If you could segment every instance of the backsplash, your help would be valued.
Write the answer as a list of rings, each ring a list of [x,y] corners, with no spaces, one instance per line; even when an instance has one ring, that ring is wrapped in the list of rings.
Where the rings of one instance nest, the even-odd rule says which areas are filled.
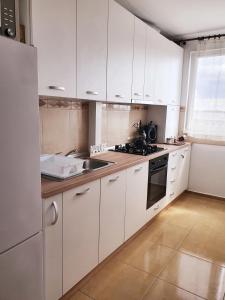
[[[84,102],[67,99],[52,97],[46,97],[42,96],[39,98],[40,114],[40,133],[41,153],[56,153],[61,152],[65,154],[66,153],[75,148],[79,151],[88,151],[88,121],[89,107],[88,103]]]
[[[138,121],[147,122],[148,120],[148,106],[142,105],[130,105],[108,104],[103,104],[102,111],[103,116],[102,117],[102,142],[110,146],[117,144],[124,143],[128,141],[134,137],[136,132],[136,128],[132,125]]]

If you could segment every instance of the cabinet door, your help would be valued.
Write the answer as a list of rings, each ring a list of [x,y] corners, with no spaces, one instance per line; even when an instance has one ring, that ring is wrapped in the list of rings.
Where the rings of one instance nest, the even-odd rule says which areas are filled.
[[[100,216],[100,233],[99,256],[99,260],[102,261],[115,250],[124,242],[124,233],[125,211],[125,205],[126,183],[126,172],[124,171],[102,178],[101,181],[101,193]]]
[[[67,0],[65,5],[64,1],[58,0],[32,0],[32,18],[33,40],[33,44],[38,50],[38,60],[39,94],[43,95],[69,97],[75,97],[76,85],[76,15],[76,1],[72,0]]]
[[[131,103],[132,76],[133,48],[134,26],[134,16],[129,12],[113,0],[109,0],[109,13],[108,36],[108,55],[107,78],[107,100],[111,102],[125,102]]]
[[[45,300],[54,300],[59,299],[62,295],[62,232],[62,194],[46,199],[43,199],[43,207],[44,211],[43,215],[44,225],[44,257],[45,265],[44,263],[45,283]]]
[[[145,69],[145,73],[144,94],[144,101],[149,104],[154,104],[155,89],[154,88],[155,84],[155,80],[156,60],[155,61],[156,50],[157,46],[156,45],[157,40],[156,39],[156,34],[154,30],[148,26],[147,25],[146,32],[146,52]]]
[[[178,195],[178,181],[179,163],[179,151],[175,151],[171,153],[170,152],[168,164],[167,183],[167,202],[169,203],[175,199]]]
[[[108,0],[77,0],[77,97],[82,99],[97,100],[106,100],[106,78],[107,56],[107,36],[108,14]]]
[[[170,69],[169,84],[169,90],[170,94],[169,99],[169,104],[176,105],[180,105],[181,89],[182,74],[183,62],[183,49],[171,41],[168,50],[170,57],[170,66],[169,71]]]
[[[165,139],[168,138],[173,137],[177,137],[178,135],[179,118],[179,114],[180,108],[181,107],[177,106],[168,105],[167,108],[166,124],[165,135]]]
[[[126,207],[125,228],[125,241],[129,238],[139,230],[146,222],[146,206],[147,200],[148,178],[148,167],[149,163],[147,161],[146,163],[127,169],[127,182],[126,187],[127,185],[126,196]]]
[[[190,147],[186,147],[188,148],[181,149],[179,152],[179,161],[178,180],[178,193],[179,195],[185,191],[188,187],[189,168],[190,162],[190,157],[191,151]]]
[[[63,193],[63,293],[66,293],[70,289],[87,274],[98,264],[98,252],[99,230],[99,216],[100,194],[100,181],[98,180]]]
[[[134,41],[134,50],[133,67],[133,71],[132,92],[132,101],[135,100],[142,100],[144,97],[143,93],[144,93],[145,68],[145,63],[146,41],[146,29],[147,25],[142,21],[139,19],[135,17]]]

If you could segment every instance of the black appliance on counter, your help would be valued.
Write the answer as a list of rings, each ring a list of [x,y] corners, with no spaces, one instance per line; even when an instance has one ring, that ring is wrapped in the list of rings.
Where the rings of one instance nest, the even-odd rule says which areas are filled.
[[[158,126],[152,122],[152,121],[147,124],[143,125],[141,121],[140,120],[138,131],[140,135],[145,136],[145,139],[147,143],[153,143],[153,144],[157,142],[157,130]]]
[[[0,0],[0,34],[7,37],[14,39],[16,36],[16,1],[14,0]]]
[[[169,154],[166,154],[149,161],[149,167],[148,188],[147,208],[148,209],[156,203],[166,196],[167,175],[168,161]]]

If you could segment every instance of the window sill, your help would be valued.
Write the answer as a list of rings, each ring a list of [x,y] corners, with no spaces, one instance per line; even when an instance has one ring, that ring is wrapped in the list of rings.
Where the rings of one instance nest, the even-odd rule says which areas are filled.
[[[195,138],[191,137],[187,137],[187,142],[199,144],[211,145],[220,146],[225,146],[225,141],[218,141],[203,139]]]

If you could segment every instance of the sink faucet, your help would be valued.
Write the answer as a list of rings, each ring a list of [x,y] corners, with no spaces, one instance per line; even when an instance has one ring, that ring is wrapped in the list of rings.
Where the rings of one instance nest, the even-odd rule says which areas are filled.
[[[75,148],[73,149],[66,154],[64,155],[67,156],[68,156],[72,154],[75,154],[79,151]]]

